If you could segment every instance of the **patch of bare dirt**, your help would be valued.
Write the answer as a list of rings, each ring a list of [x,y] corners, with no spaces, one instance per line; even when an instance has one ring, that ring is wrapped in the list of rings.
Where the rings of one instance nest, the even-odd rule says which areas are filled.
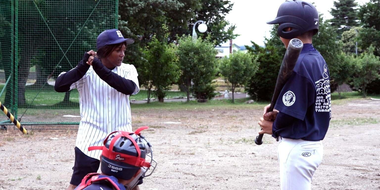
[[[264,136],[264,144],[260,146],[255,145],[254,140],[259,130],[257,121],[262,113],[262,108],[252,105],[232,109],[220,108],[198,108],[184,110],[172,109],[133,109],[133,116],[134,128],[147,125],[150,129],[142,132],[144,136],[150,141],[154,149],[154,157],[158,164],[156,171],[151,177],[145,179],[141,189],[153,190],[170,189],[176,190],[183,189],[221,190],[226,189],[279,189],[279,171],[277,159],[277,142],[268,135]],[[379,112],[380,101],[364,100],[351,100],[338,105],[333,104],[333,108],[331,126],[324,141],[324,161],[316,172],[312,185],[313,189],[380,189],[380,141]],[[69,183],[74,157],[73,149],[75,144],[76,132],[75,128],[56,130],[41,130],[34,128],[31,135],[23,135],[20,131],[11,129],[6,132],[0,132],[0,189],[30,190],[51,189],[65,189]]]

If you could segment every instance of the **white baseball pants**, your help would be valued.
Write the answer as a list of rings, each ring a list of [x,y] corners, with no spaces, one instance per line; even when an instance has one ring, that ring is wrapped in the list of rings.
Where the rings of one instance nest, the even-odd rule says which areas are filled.
[[[298,140],[280,137],[280,142],[278,148],[278,157],[280,165],[280,170],[281,190],[311,190],[311,183],[313,175],[316,170],[321,163],[323,158],[323,146],[322,141],[312,141]]]

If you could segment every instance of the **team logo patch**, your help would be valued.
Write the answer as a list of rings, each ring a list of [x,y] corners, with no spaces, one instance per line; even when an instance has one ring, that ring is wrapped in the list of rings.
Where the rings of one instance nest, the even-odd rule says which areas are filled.
[[[122,157],[118,154],[118,156],[117,154],[115,160],[121,160],[121,161],[125,159]]]
[[[312,154],[309,152],[303,152],[302,155],[304,157],[310,157]]]
[[[288,91],[283,95],[282,100],[284,105],[290,107],[288,106],[292,106],[295,103],[296,99],[296,98],[295,94],[291,91]]]
[[[108,168],[112,171],[110,172],[118,173],[119,171],[123,171],[123,168],[111,165],[110,163],[108,166]]]
[[[116,32],[118,36],[118,37],[122,38],[123,37],[122,33],[118,30]]]
[[[314,21],[315,21],[315,25],[318,25],[319,22],[319,18],[315,18]]]

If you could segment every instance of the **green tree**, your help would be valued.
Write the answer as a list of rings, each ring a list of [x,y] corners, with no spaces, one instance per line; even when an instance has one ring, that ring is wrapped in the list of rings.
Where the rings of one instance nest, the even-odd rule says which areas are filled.
[[[85,52],[96,48],[96,38],[104,29],[114,28],[117,20],[115,16],[115,9],[109,8],[111,1],[98,1],[88,0],[67,2],[66,0],[41,0],[36,4],[41,13],[40,17],[45,19],[47,23],[46,27],[42,19],[37,27],[41,28],[45,34],[43,45],[39,47],[31,61],[31,66],[36,66],[37,79],[35,83],[32,87],[39,88],[47,83],[47,79],[51,77],[55,78],[63,71],[67,71],[75,67]],[[65,93],[63,103],[70,103],[70,91]],[[73,8],[77,11],[73,13]]]
[[[1,1],[0,6],[0,68],[4,70],[4,67],[3,62],[7,62],[10,57],[9,53],[10,54],[11,52],[9,51],[11,40],[10,41],[11,27],[12,27],[10,22],[11,16],[11,10],[10,6],[11,4],[9,0],[8,0]]]
[[[231,39],[235,39],[238,35],[233,33],[236,28],[236,25],[231,25],[225,18],[227,14],[231,11],[233,7],[233,3],[229,0],[201,0],[201,9],[195,12],[196,17],[197,15],[197,20],[205,20],[209,29],[203,37],[204,40],[208,39],[216,45],[219,45]],[[193,23],[196,21],[194,19]]]
[[[330,74],[330,83],[335,85],[336,87],[345,83],[349,83],[349,79],[350,81],[352,76],[355,72],[355,68],[350,56],[343,52],[342,52],[336,55],[336,62],[333,66],[329,68]],[[341,93],[338,88],[337,88],[340,99],[341,97]]]
[[[366,50],[371,46],[372,46],[376,49],[374,49],[374,53],[376,56],[380,56],[380,31],[375,29],[374,27],[370,28],[362,28],[358,34],[358,46],[361,50],[362,51]]]
[[[258,68],[258,65],[257,58],[253,56],[250,54],[239,52],[237,52],[232,54],[229,58],[223,58],[220,66],[220,70],[222,75],[225,79],[227,81],[231,83],[232,101],[234,104],[234,94],[236,87],[245,86],[246,86],[247,82],[251,79],[256,72]]]
[[[337,89],[338,85],[335,81],[335,76],[336,76],[342,73],[337,73],[334,71],[339,70],[339,66],[335,65],[340,63],[337,59],[337,55],[339,55],[341,51],[341,43],[338,43],[336,39],[337,39],[337,33],[335,32],[335,28],[331,26],[326,22],[324,21],[322,16],[320,14],[320,21],[319,30],[318,34],[313,37],[313,45],[321,54],[324,58],[326,62],[328,65],[330,71],[331,89],[333,93],[336,89]]]
[[[178,0],[165,1],[163,0],[136,0],[132,1],[126,0],[120,0],[119,3],[119,27],[127,36],[134,37],[138,37],[140,43],[146,44],[150,41],[153,36],[159,40],[166,36],[166,31],[161,27],[166,24],[170,30],[171,26],[168,21],[175,21],[173,20],[169,20],[167,13],[172,12],[170,11],[178,10],[184,7],[191,9],[195,8],[197,4],[190,2],[188,7],[187,4],[183,3]],[[186,18],[188,20],[187,14],[193,16],[193,13],[183,12],[177,12],[176,16],[180,19]],[[183,24],[175,23],[181,25],[178,27],[183,27],[187,25]]]
[[[342,51],[348,54],[358,54],[362,51],[361,50],[358,46],[359,36],[359,34],[362,28],[358,27],[352,27],[350,30],[343,32],[341,40],[342,44]]]
[[[164,98],[166,95],[166,91],[169,90],[171,85],[177,82],[180,74],[178,63],[178,59],[176,55],[176,48],[173,44],[169,44],[165,41],[163,42],[153,37],[152,41],[148,43],[148,44],[143,52],[144,57],[146,61],[142,64],[139,70],[139,77],[140,75],[146,80],[142,83],[148,90],[148,104],[150,101],[150,92],[154,87],[154,92],[160,102],[164,102]]]
[[[52,77],[56,77],[62,71],[66,71],[76,66],[78,61],[82,56],[84,52],[95,46],[96,38],[88,38],[99,34],[105,27],[110,28],[115,26],[115,18],[114,11],[110,10],[94,11],[93,17],[89,17],[98,3],[101,8],[107,1],[96,1],[90,0],[76,1],[56,0],[39,0],[37,1],[18,1],[18,23],[17,27],[18,35],[18,48],[19,56],[16,57],[18,65],[18,86],[16,87],[18,91],[18,106],[25,106],[27,102],[25,96],[25,89],[30,67],[36,66],[37,70],[37,80],[35,85],[39,87],[47,83],[47,76]],[[6,79],[11,72],[10,65],[10,61],[6,61],[5,69]],[[7,88],[5,100],[10,100],[12,90]],[[88,21],[86,27],[82,31],[86,18]],[[77,8],[75,14],[73,12],[73,7]],[[78,41],[73,42],[74,39],[83,39]],[[1,4],[3,10],[3,0]],[[10,12],[8,7],[7,13]],[[103,14],[99,13],[103,11]]]
[[[200,10],[202,7],[202,1],[198,0],[178,0],[181,6],[180,7],[179,5],[177,9],[170,9],[166,14],[167,19],[167,23],[170,33],[169,37],[170,41],[170,42],[177,41],[178,41],[178,37],[180,37],[184,35],[191,35],[192,33],[192,27],[194,23],[198,20],[196,13],[196,11]]]
[[[365,50],[371,46],[371,45],[374,46],[375,50],[374,54],[377,56],[380,56],[380,0],[371,0],[371,1],[363,5],[359,8],[358,16],[360,20],[363,27],[363,28],[360,32],[359,37],[359,41],[358,43],[360,47],[364,50]]]
[[[380,0],[370,0],[369,2],[363,5],[359,8],[358,16],[361,22],[362,28],[358,36],[358,45],[362,51],[367,50],[370,46],[374,46],[374,53],[376,56],[380,56]],[[375,80],[367,85],[368,92],[373,93],[380,94],[380,80]]]
[[[332,8],[330,12],[333,17],[330,21],[331,26],[333,26],[338,29],[339,27],[340,29],[335,31],[339,34],[339,39],[340,37],[343,32],[348,30],[348,28],[343,26],[349,26],[351,27],[358,26],[357,18],[357,11],[356,7],[359,5],[354,1],[356,0],[337,0],[339,1],[334,1],[334,7],[336,8]]]
[[[46,6],[46,1],[40,1],[36,2],[32,1],[21,1],[19,8],[18,33],[19,47],[18,51],[20,56],[18,63],[18,87],[17,85],[18,93],[18,106],[24,106],[26,103],[25,92],[25,88],[27,80],[29,74],[29,70],[32,65],[32,59],[37,53],[39,48],[40,48],[45,44],[47,39],[50,36],[46,28],[40,27],[44,25],[40,14],[37,9],[38,8],[43,10]],[[9,95],[7,90],[6,96]],[[34,35],[29,34],[33,32]],[[11,93],[11,91],[8,92]]]
[[[216,78],[217,66],[217,61],[215,57],[218,52],[214,49],[214,45],[208,41],[205,41],[201,39],[193,40],[191,36],[184,36],[179,39],[178,54],[180,69],[182,73],[180,78],[179,85],[183,85],[186,87],[187,97],[187,101],[191,100],[190,99],[190,93],[193,93],[194,97],[199,101],[205,101],[214,97],[215,93],[214,92],[215,88],[212,84],[212,81]]]
[[[361,25],[365,28],[373,28],[378,31],[380,30],[380,0],[369,0],[371,1],[367,3],[361,6],[360,6],[358,14],[358,16],[361,22]]]
[[[380,78],[379,70],[380,66],[380,61],[379,57],[375,56],[373,53],[374,48],[371,45],[368,52],[364,53],[360,56],[359,57],[355,57],[351,56],[351,60],[354,64],[355,69],[354,70],[354,74],[352,78],[351,85],[357,90],[362,93],[363,97],[367,97],[368,86],[371,82],[376,80]]]
[[[225,17],[232,9],[233,5],[229,0],[173,0],[169,1],[159,0],[135,0],[137,1],[120,0],[119,11],[120,15],[119,26],[123,31],[130,36],[138,36],[141,43],[146,43],[150,41],[151,37],[154,35],[160,40],[166,33],[160,28],[163,24],[169,27],[169,33],[168,43],[178,41],[178,36],[189,35],[191,34],[194,23],[199,20],[204,20],[208,26],[208,31],[200,36],[204,39],[208,39],[217,45],[224,42],[229,39],[233,39],[237,36],[233,33],[235,26],[230,26]]]
[[[269,39],[265,38],[265,47],[261,47],[254,42],[252,42],[253,46],[252,47],[246,46],[249,53],[257,57],[257,60],[259,64],[258,69],[254,76],[250,80],[245,89],[252,98],[256,100],[266,101],[270,101],[272,96],[282,59],[286,50],[280,39],[277,35],[277,26],[274,26],[271,31],[271,35]]]
[[[182,11],[174,12],[177,10],[181,9],[185,10],[184,6],[190,10],[198,4],[188,1],[189,4],[184,4],[177,0],[172,0],[168,1],[162,0],[136,0],[132,1],[128,0],[119,0],[119,22],[118,27],[123,33],[127,37],[135,39],[135,43],[127,48],[126,56],[124,61],[126,62],[133,63],[138,71],[142,73],[144,66],[144,62],[140,59],[143,55],[143,51],[147,45],[152,39],[153,36],[160,41],[163,41],[167,33],[168,32],[161,27],[165,25],[168,27],[170,35],[171,36],[172,24],[173,24],[180,28],[188,26],[185,24],[194,14],[187,11]],[[173,12],[175,16],[177,16],[179,20],[170,20],[167,15],[172,12]],[[142,81],[145,80],[142,76],[138,76],[141,84],[150,81]],[[172,41],[171,37],[166,41],[169,43]]]

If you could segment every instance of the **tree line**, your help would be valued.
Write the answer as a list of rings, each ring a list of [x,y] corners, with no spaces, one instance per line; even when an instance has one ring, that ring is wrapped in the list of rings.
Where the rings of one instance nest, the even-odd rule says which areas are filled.
[[[360,6],[353,0],[340,0],[334,2],[334,6],[330,12],[333,17],[332,19],[325,20],[322,13],[320,16],[320,26],[318,35],[314,37],[313,44],[324,57],[329,67],[331,78],[331,87],[333,92],[338,91],[340,96],[338,87],[343,84],[348,84],[352,89],[361,93],[365,97],[370,93],[380,94],[380,62],[379,58],[380,52],[380,26],[378,21],[380,20],[380,0],[373,0]],[[229,57],[218,61],[215,73],[219,76],[224,77],[231,85],[230,89],[233,93],[236,87],[244,87],[247,92],[254,100],[269,101],[272,95],[281,61],[286,50],[276,33],[277,29],[275,25],[272,29],[270,37],[265,39],[264,48],[253,42],[251,46],[246,46],[248,51],[246,54],[238,53],[234,53]],[[205,38],[206,41],[211,38]]]
[[[134,64],[138,70],[140,85],[146,88],[150,94],[155,95],[160,101],[164,101],[165,93],[171,85],[178,84],[182,90],[187,92],[187,100],[192,95],[199,101],[207,101],[215,96],[215,86],[213,82],[216,77],[222,77],[231,84],[232,93],[238,87],[243,87],[254,100],[270,100],[278,72],[285,50],[277,35],[275,25],[271,32],[271,36],[265,39],[265,43],[263,47],[252,41],[250,45],[246,46],[248,53],[234,53],[228,58],[216,59],[215,47],[238,36],[234,31],[236,26],[228,22],[224,17],[233,9],[233,3],[228,0],[119,0],[118,11],[118,27],[126,37],[135,38],[135,43],[127,48],[126,56],[124,62]],[[61,71],[66,71],[75,67],[84,51],[95,48],[96,36],[101,32],[101,28],[113,26],[114,13],[110,10],[101,10],[97,3],[105,2],[91,0],[73,1],[75,7],[84,7],[92,16],[88,19],[67,12],[67,0],[40,0],[38,1],[28,1],[21,9],[28,9],[28,7],[37,7],[42,11],[19,16],[20,40],[27,40],[28,44],[20,44],[19,48],[22,55],[18,68],[28,73],[30,66],[36,66],[38,82],[34,85],[47,84],[46,75],[55,79]],[[313,43],[325,58],[330,70],[332,90],[335,91],[339,85],[346,83],[365,96],[369,93],[380,93],[379,83],[380,29],[380,0],[373,0],[360,6],[353,0],[340,0],[334,2],[334,6],[331,10],[332,19],[326,20],[320,14],[320,30]],[[62,43],[60,48],[64,50],[72,46],[78,47],[73,51],[67,51],[65,57],[52,52],[50,47],[43,44],[55,44],[54,40],[63,41],[76,38],[80,32],[79,40],[72,43]],[[197,40],[192,40],[191,33],[197,20],[204,20],[209,29],[204,33],[197,32],[199,36]],[[25,105],[25,87],[27,74],[20,74],[19,79],[19,105]],[[36,26],[44,21],[55,28],[50,29],[56,34],[57,39],[47,38],[50,31]],[[0,38],[6,38],[5,33],[9,24],[4,16],[0,15],[0,24],[4,29],[0,31]],[[5,13],[9,10],[4,4],[12,0],[6,0],[1,3],[1,8]],[[2,68],[6,68],[5,62],[0,60]],[[69,92],[63,101],[69,101]],[[43,13],[45,20],[40,20]],[[0,57],[5,57],[3,52]]]
[[[379,58],[380,54],[380,0],[371,0],[364,4],[359,6],[355,0],[338,0],[334,2],[334,6],[330,11],[332,18],[324,21],[323,14],[320,15],[320,26],[318,35],[314,37],[313,44],[316,48],[324,57],[329,67],[332,92],[337,91],[340,93],[338,87],[343,84],[348,84],[352,89],[361,93],[365,98],[368,93],[375,94],[380,94],[380,62]],[[252,77],[246,88],[251,97],[260,100],[270,100],[272,90],[275,84],[278,69],[285,50],[276,33],[277,29],[274,27],[271,32],[271,36],[265,40],[265,47],[261,47],[252,41],[252,47],[247,47],[250,53],[258,56],[259,68],[255,76]]]

